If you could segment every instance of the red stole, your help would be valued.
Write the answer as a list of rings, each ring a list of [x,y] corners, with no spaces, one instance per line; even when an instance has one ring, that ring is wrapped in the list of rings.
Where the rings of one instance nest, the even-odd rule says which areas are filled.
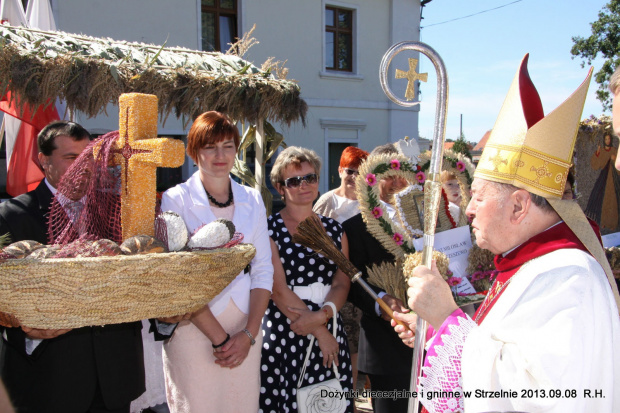
[[[560,249],[574,248],[588,252],[583,244],[564,222],[562,222],[536,235],[510,252],[505,256],[497,255],[494,260],[496,268],[499,272],[493,285],[490,289],[485,299],[474,315],[474,319],[479,326],[508,285],[512,277],[521,267],[525,263],[533,259]]]

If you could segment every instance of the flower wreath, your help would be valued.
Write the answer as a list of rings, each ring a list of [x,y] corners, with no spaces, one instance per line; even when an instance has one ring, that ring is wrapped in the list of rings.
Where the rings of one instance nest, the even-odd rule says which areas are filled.
[[[390,218],[386,212],[380,200],[379,188],[377,184],[379,179],[398,176],[406,179],[410,182],[416,182],[420,183],[424,181],[424,173],[420,174],[419,167],[403,155],[385,154],[370,157],[360,165],[359,175],[356,179],[356,193],[362,215],[369,232],[391,253],[396,257],[402,257],[406,254],[415,252],[412,239],[401,225]],[[422,186],[414,185],[421,190]]]

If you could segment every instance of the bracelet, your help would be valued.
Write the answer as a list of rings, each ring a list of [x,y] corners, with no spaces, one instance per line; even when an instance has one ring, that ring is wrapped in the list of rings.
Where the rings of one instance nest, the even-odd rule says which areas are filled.
[[[253,336],[246,327],[242,331],[249,337],[251,345],[253,345],[257,342],[256,341]]]
[[[217,345],[212,344],[213,349],[216,349],[221,347],[225,345],[230,339],[230,335],[228,334],[227,333],[226,339],[221,343]]]

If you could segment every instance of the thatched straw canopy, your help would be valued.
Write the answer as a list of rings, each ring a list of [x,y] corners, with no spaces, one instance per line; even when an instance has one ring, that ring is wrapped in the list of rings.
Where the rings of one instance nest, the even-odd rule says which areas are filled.
[[[22,97],[24,103],[36,105],[45,104],[56,98],[65,99],[68,109],[81,111],[91,117],[104,112],[108,103],[117,104],[120,94],[135,92],[153,94],[159,98],[160,113],[165,119],[171,112],[188,123],[205,110],[216,110],[224,112],[235,119],[256,122],[263,119],[289,124],[300,119],[304,123],[307,105],[300,97],[300,87],[294,81],[277,79],[268,71],[263,71],[237,56],[179,48],[171,48],[75,35],[62,32],[45,32],[0,24],[0,93],[11,91]]]

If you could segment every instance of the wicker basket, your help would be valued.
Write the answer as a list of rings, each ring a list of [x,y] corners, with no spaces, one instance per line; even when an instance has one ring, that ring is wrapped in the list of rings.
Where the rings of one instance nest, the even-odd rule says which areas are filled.
[[[251,260],[255,254],[255,248],[250,244],[239,244],[234,247],[205,251],[88,258],[29,260],[24,259],[7,261],[0,265],[0,311],[7,313],[0,317],[0,322],[8,326],[17,326],[14,317],[24,326],[45,329],[59,329],[98,325],[114,324],[152,318],[173,316],[197,310],[206,304],[227,286]]]

